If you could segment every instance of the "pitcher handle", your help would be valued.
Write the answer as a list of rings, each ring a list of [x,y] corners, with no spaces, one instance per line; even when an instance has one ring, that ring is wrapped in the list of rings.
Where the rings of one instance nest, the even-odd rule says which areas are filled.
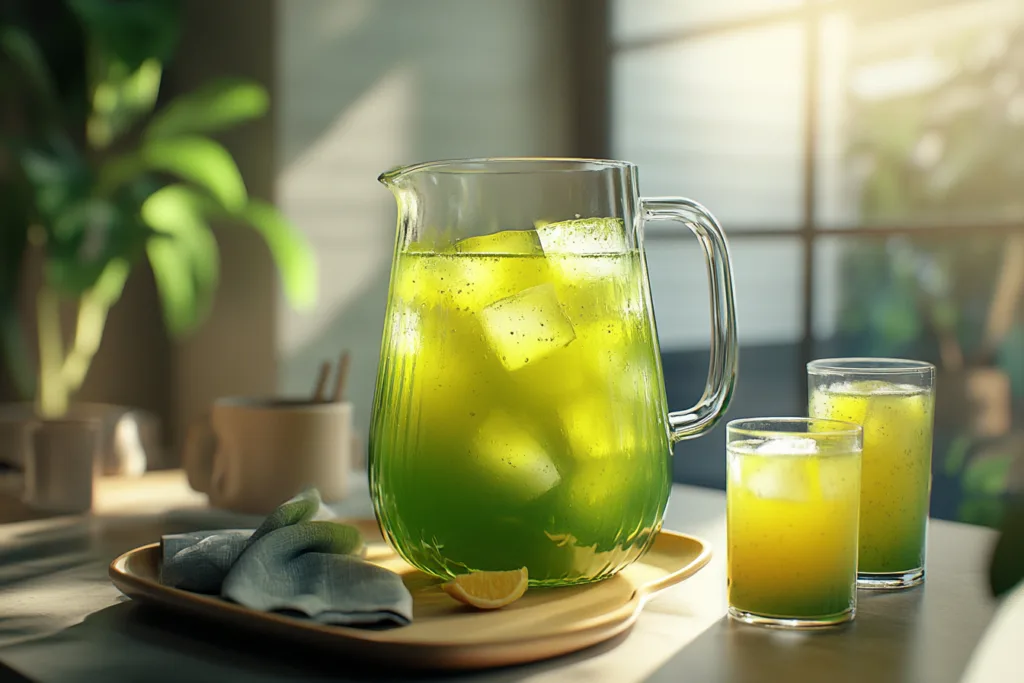
[[[684,223],[699,240],[704,251],[708,274],[711,303],[711,345],[709,373],[703,395],[695,406],[687,410],[668,413],[673,443],[699,436],[714,426],[724,414],[730,402],[735,386],[738,362],[738,351],[731,261],[726,238],[721,226],[708,210],[696,202],[683,198],[659,198],[641,198],[641,206],[645,222],[671,220]]]

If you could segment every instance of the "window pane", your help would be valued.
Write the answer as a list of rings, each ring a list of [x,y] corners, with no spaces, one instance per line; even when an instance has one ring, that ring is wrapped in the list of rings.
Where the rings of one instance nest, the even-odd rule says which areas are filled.
[[[719,0],[715,1],[671,0],[612,0],[612,34],[615,41],[623,41],[661,35],[668,32],[698,28],[722,22],[740,20],[768,15],[772,12],[798,7],[802,4],[802,0]]]
[[[978,2],[944,3],[939,8],[892,17],[864,11],[834,13],[823,22],[821,45],[821,115],[819,160],[819,221],[830,225],[959,222],[993,222],[1024,219],[1024,108],[1024,4],[1018,0],[985,0]]]
[[[800,24],[789,23],[646,49],[631,50],[617,54],[613,60],[612,127],[612,154],[640,164],[641,192],[647,195],[687,195],[705,204],[729,227],[789,227],[802,224],[802,150],[804,80],[803,76],[804,46]]]
[[[802,247],[798,239],[742,238],[731,242],[737,303],[742,372],[728,418],[800,413],[802,374],[800,360],[802,268]],[[698,402],[707,376],[710,329],[707,279],[702,252],[695,240],[649,240],[646,249],[669,403],[672,410],[681,410]],[[724,422],[706,436],[679,445],[673,469],[677,481],[721,488],[725,485]]]
[[[984,492],[999,492],[1008,463],[1005,459],[1020,451],[1021,432],[1024,428],[1024,232],[1008,237],[938,239],[923,236],[913,238],[825,238],[816,246],[815,309],[816,356],[887,356],[917,358],[933,362],[938,366],[936,428],[934,449],[932,515],[974,522],[991,523],[998,497]]]

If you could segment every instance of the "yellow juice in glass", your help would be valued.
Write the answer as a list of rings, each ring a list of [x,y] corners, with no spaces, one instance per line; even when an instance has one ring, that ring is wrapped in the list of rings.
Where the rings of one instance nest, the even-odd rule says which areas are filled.
[[[772,618],[839,622],[851,617],[856,604],[857,534],[860,493],[860,453],[847,443],[840,447],[829,447],[809,439],[792,437],[764,443],[756,441],[732,441],[728,448],[727,522],[728,530],[728,590],[731,611]]]
[[[929,388],[877,380],[839,381],[815,388],[811,394],[809,412],[812,417],[851,421],[862,425],[864,430],[861,500],[859,567],[860,575],[881,574],[893,575],[915,572],[923,568],[930,491],[934,396]]]

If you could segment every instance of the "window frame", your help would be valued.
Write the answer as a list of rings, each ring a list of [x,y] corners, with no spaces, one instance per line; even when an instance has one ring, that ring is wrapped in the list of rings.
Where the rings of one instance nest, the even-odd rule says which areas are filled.
[[[609,157],[611,146],[610,111],[612,106],[611,69],[614,58],[628,52],[660,46],[674,45],[708,37],[795,21],[802,23],[806,58],[803,75],[806,81],[802,110],[806,123],[800,152],[802,181],[801,221],[791,228],[758,228],[750,226],[729,226],[727,236],[730,241],[741,242],[751,239],[799,239],[803,250],[802,269],[800,358],[802,366],[814,359],[815,249],[822,238],[849,237],[883,240],[898,236],[925,236],[939,240],[961,237],[968,228],[972,237],[1002,237],[1024,233],[1024,221],[1008,221],[947,225],[926,222],[884,225],[860,224],[825,226],[818,222],[817,189],[817,162],[821,88],[819,67],[821,25],[827,15],[843,11],[869,13],[875,18],[895,18],[964,2],[960,0],[907,0],[898,4],[880,0],[804,0],[802,5],[689,28],[670,30],[657,35],[616,41],[611,32],[611,0],[570,0],[570,26],[575,26],[573,74],[578,88],[575,101],[576,147],[580,156]],[[648,242],[682,240],[680,233],[659,232],[648,234]],[[806,402],[806,384],[801,376],[798,382]]]

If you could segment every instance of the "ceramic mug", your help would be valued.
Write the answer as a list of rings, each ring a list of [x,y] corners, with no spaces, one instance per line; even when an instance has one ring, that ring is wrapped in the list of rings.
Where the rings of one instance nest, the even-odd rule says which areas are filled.
[[[252,514],[266,514],[308,486],[316,486],[326,503],[342,500],[348,491],[348,475],[351,465],[352,404],[345,402],[321,402],[243,397],[229,397],[216,400],[210,411],[192,426],[187,437],[182,459],[191,487],[207,494],[212,506]]]

